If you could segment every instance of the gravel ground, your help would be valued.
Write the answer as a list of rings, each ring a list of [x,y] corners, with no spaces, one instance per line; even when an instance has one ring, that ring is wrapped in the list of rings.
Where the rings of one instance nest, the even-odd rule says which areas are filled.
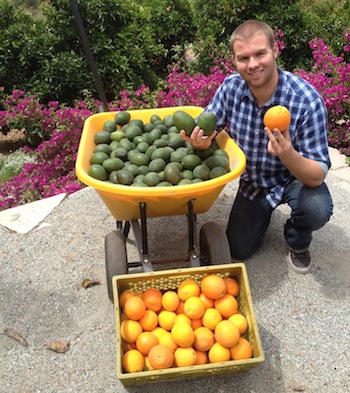
[[[308,275],[298,275],[289,268],[286,261],[287,248],[283,236],[283,224],[288,216],[288,207],[280,206],[274,214],[263,247],[246,264],[257,322],[266,358],[264,362],[246,373],[196,378],[124,387],[115,374],[115,331],[113,306],[107,296],[104,259],[104,236],[114,228],[115,222],[104,204],[94,190],[87,188],[65,199],[44,221],[45,225],[38,226],[25,235],[11,232],[0,226],[1,244],[0,248],[1,278],[0,292],[1,310],[0,331],[11,329],[21,334],[28,343],[26,347],[4,333],[0,335],[1,350],[0,367],[0,392],[12,393],[135,392],[151,393],[172,392],[201,392],[213,393],[228,392],[251,393],[292,392],[345,393],[350,391],[349,363],[350,325],[350,267],[349,263],[350,225],[349,195],[350,191],[350,168],[342,168],[329,174],[328,183],[333,196],[335,208],[331,221],[315,234],[311,249],[314,265]],[[148,224],[150,254],[154,257],[165,257],[187,255],[187,225],[185,217],[169,217],[149,219]],[[198,226],[213,220],[225,227],[226,221],[237,185],[235,180],[225,188],[208,212],[198,216]],[[67,353],[57,353],[48,349],[47,344],[56,340],[67,340],[71,344]],[[137,255],[132,233],[128,245],[128,256],[131,261]],[[85,289],[80,285],[85,278],[100,280],[101,284]]]

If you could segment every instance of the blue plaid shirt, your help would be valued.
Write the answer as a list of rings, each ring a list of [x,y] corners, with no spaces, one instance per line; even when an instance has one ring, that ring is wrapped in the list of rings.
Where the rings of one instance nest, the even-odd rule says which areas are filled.
[[[327,124],[327,111],[321,95],[308,82],[289,72],[278,69],[279,78],[277,87],[272,97],[264,106],[259,108],[246,82],[236,73],[227,77],[218,89],[206,110],[215,113],[217,120],[217,129],[228,127],[231,136],[246,155],[247,163],[246,168],[240,179],[240,193],[251,201],[260,191],[264,192],[266,199],[274,209],[282,200],[285,186],[293,177],[278,157],[269,154],[267,150],[268,138],[264,130],[263,117],[268,108],[275,105],[282,105],[287,107],[291,114],[291,123],[289,129],[293,146],[302,156],[319,162],[326,173],[331,164],[328,151]]]

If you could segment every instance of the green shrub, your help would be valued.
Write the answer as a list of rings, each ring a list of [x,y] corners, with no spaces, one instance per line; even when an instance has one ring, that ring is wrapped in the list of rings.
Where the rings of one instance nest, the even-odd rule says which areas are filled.
[[[41,38],[40,27],[40,23],[33,22],[32,16],[21,7],[16,7],[7,0],[0,0],[0,77],[1,83],[8,92],[17,87],[26,86],[28,81],[32,77],[33,73],[37,71],[39,54],[37,48],[33,56],[32,49],[35,45],[34,41],[36,36]]]
[[[7,0],[0,0],[0,35],[2,39],[0,43],[0,80],[4,82],[5,91],[9,92],[14,88],[22,89],[38,96],[45,102],[49,100],[58,100],[62,102],[69,102],[81,96],[83,91],[90,90],[96,94],[95,84],[79,36],[69,2],[65,0],[53,0],[42,5],[42,18],[34,20],[29,13],[22,8],[15,7]],[[140,11],[140,5],[135,2],[128,3],[114,0],[108,2],[100,0],[85,0],[79,2],[79,9],[101,80],[108,98],[112,98],[116,92],[128,88],[138,88],[142,83],[155,88],[159,80],[156,65],[166,57],[167,51],[162,43],[159,43],[152,25],[144,23],[143,15]]]
[[[158,42],[162,45],[166,52],[163,58],[154,59],[153,66],[158,76],[165,80],[167,75],[168,67],[172,62],[173,57],[176,53],[176,47],[180,46],[183,50],[186,45],[193,42],[195,35],[196,28],[193,23],[193,19],[192,10],[190,6],[190,1],[186,0],[139,0],[142,16],[145,24],[149,25]]]
[[[335,2],[327,0],[319,0],[311,2],[307,0],[301,0],[301,2],[305,15],[306,24],[313,37],[317,37],[321,38],[329,45],[336,55],[341,55],[343,52],[343,42],[342,37],[345,30],[349,30],[350,24],[350,0],[339,0]]]
[[[258,19],[264,21],[277,31],[279,28],[285,35],[284,43],[286,47],[280,60],[284,67],[292,70],[297,67],[309,65],[311,59],[311,52],[308,45],[308,41],[312,38],[305,27],[306,23],[303,16],[303,12],[299,2],[291,0],[254,0],[249,2],[240,0],[231,2],[224,0],[207,0],[205,3],[200,0],[193,0],[192,4],[193,8],[194,22],[198,29],[195,44],[194,42],[195,51],[198,55],[198,64],[201,72],[208,72],[213,64],[211,53],[213,49],[221,44],[221,50],[226,44],[228,54],[229,46],[229,38],[235,28],[240,24],[249,19]]]
[[[341,38],[350,18],[350,0],[341,0],[335,3],[324,0],[317,0],[311,3],[305,0],[232,0],[142,0],[125,2],[118,0],[77,0],[80,12],[103,87],[109,101],[116,98],[121,90],[138,90],[143,84],[153,89],[165,79],[172,62],[181,58],[191,49],[196,55],[186,65],[191,73],[200,72],[208,74],[213,66],[217,65],[216,58],[230,58],[229,38],[234,28],[247,19],[257,19],[265,21],[284,34],[283,42],[285,47],[279,61],[284,68],[291,70],[298,68],[308,69],[312,63],[312,57],[308,42],[314,37],[322,37],[339,56],[342,49]],[[96,87],[77,29],[69,1],[65,0],[36,1],[32,0],[0,0],[0,83],[8,94],[14,89],[19,89],[35,95],[45,103],[53,99],[70,104],[75,100],[83,98],[85,91],[97,97]],[[40,10],[34,8],[42,3]]]

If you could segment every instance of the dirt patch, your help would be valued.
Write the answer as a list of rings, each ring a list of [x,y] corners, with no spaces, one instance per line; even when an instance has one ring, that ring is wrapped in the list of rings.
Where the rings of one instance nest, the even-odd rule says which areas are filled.
[[[5,136],[1,131],[0,134],[0,153],[3,154],[11,154],[11,153],[24,145],[25,134],[24,130],[17,130],[13,129],[15,130],[10,130]]]

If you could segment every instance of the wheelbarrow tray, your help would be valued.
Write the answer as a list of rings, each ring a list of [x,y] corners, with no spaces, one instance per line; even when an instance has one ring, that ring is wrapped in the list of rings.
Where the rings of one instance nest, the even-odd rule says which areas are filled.
[[[140,219],[140,204],[145,203],[147,207],[147,217],[155,217],[187,214],[189,201],[194,200],[194,214],[207,212],[210,208],[226,184],[241,175],[245,168],[246,161],[244,153],[225,131],[221,131],[216,138],[217,144],[229,154],[230,172],[217,178],[193,184],[168,187],[131,187],[98,180],[88,175],[90,165],[89,160],[95,147],[94,135],[103,128],[103,124],[108,120],[114,120],[116,112],[105,112],[92,115],[85,120],[77,155],[76,170],[77,177],[85,184],[95,189],[113,216],[118,221],[128,221]],[[196,106],[184,106],[182,107],[175,107],[152,109],[130,110],[131,120],[140,119],[145,123],[150,122],[151,115],[156,114],[163,118],[167,115],[171,115],[178,110],[184,110],[195,118],[204,110]]]

